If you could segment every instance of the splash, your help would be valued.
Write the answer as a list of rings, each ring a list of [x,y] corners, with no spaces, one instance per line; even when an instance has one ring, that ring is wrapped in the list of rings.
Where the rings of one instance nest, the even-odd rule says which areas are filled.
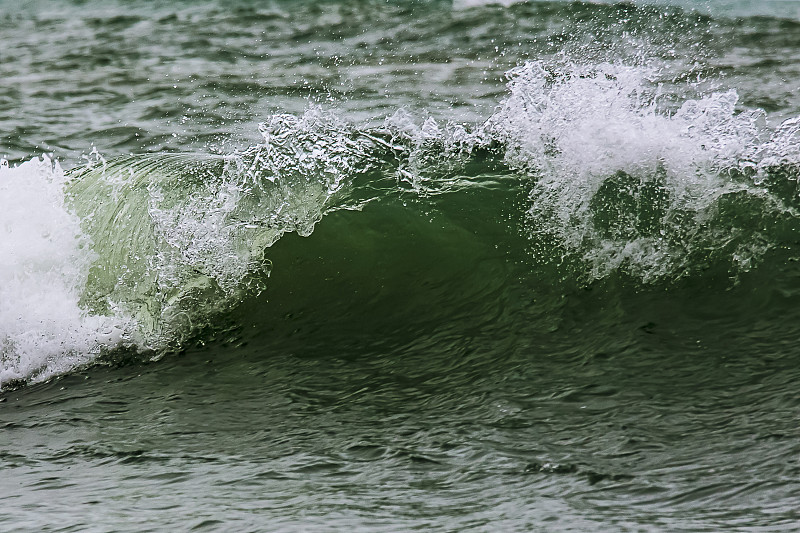
[[[752,205],[739,208],[774,210],[776,201],[745,175],[770,163],[765,153],[787,154],[785,137],[795,135],[781,129],[765,144],[764,113],[759,110],[737,110],[738,97],[734,89],[687,100],[676,110],[662,104],[660,87],[652,81],[655,70],[607,63],[589,66],[571,65],[558,69],[532,61],[509,72],[509,95],[483,128],[505,145],[505,161],[531,178],[528,215],[530,236],[549,247],[554,243],[566,254],[579,255],[588,265],[595,280],[621,269],[647,282],[686,274],[699,264],[697,255],[708,249],[750,266],[754,257],[763,254],[766,237],[755,228],[734,226],[718,216],[722,203],[743,193]]]

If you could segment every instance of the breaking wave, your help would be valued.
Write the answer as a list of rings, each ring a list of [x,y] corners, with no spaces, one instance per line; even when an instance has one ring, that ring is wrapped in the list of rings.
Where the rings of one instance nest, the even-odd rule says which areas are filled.
[[[372,204],[399,202],[423,216],[431,209],[449,211],[448,197],[467,190],[480,202],[482,189],[502,190],[520,199],[519,216],[508,223],[527,240],[526,248],[508,252],[534,269],[551,264],[584,284],[619,273],[645,285],[713,272],[735,277],[758,266],[769,251],[794,242],[798,231],[798,181],[800,177],[800,119],[794,118],[772,127],[764,111],[740,108],[735,90],[705,94],[678,104],[664,95],[655,69],[611,63],[587,65],[529,62],[508,72],[508,94],[484,123],[475,125],[445,124],[401,110],[387,118],[383,127],[366,130],[344,120],[336,112],[311,107],[304,115],[275,115],[260,126],[264,141],[246,150],[225,154],[144,154],[107,161],[94,153],[86,163],[67,172],[47,158],[0,168],[0,224],[5,236],[0,245],[0,385],[41,380],[93,362],[120,348],[155,358],[219,327],[219,318],[270,285],[270,248],[288,232],[307,237],[330,212],[357,212]],[[499,219],[507,206],[489,206]],[[488,221],[475,219],[476,229]]]

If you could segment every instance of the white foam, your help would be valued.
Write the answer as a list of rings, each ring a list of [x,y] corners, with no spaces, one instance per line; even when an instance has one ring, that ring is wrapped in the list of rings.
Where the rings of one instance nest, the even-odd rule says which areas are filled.
[[[46,158],[29,161],[11,168],[5,160],[0,163],[0,388],[10,380],[40,381],[91,361],[103,347],[113,346],[122,341],[125,330],[124,321],[113,317],[89,316],[78,303],[93,258],[88,240],[82,235],[78,219],[68,211],[63,197],[64,174],[61,168]]]
[[[747,186],[726,178],[725,170],[737,168],[754,157],[761,144],[763,111],[736,111],[737,95],[733,90],[686,101],[675,113],[660,108],[659,87],[648,80],[655,73],[647,68],[608,64],[586,66],[566,65],[557,70],[534,61],[510,71],[509,95],[484,128],[506,145],[508,163],[531,174],[535,179],[530,195],[532,205],[529,214],[538,227],[554,235],[565,248],[581,253],[591,264],[596,278],[618,269],[623,263],[647,280],[669,273],[683,260],[685,243],[675,246],[658,235],[612,238],[596,228],[592,202],[605,181],[621,172],[643,182],[659,181],[668,195],[669,206],[661,221],[668,231],[672,213],[679,211],[694,213],[696,225],[701,226],[704,211],[722,195]],[[677,224],[691,223],[684,216]]]

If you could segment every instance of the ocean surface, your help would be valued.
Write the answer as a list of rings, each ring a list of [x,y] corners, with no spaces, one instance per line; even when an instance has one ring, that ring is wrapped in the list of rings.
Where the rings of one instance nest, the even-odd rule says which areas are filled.
[[[617,2],[434,0],[0,1],[0,532],[272,531],[769,532],[800,530],[800,2],[726,0]]]

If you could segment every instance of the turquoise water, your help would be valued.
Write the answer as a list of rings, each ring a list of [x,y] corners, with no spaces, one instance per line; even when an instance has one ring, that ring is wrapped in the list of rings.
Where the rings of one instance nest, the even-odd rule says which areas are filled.
[[[0,497],[0,529],[7,531],[408,531],[790,531],[799,527],[800,241],[800,9],[796,2],[350,2],[0,2]]]

